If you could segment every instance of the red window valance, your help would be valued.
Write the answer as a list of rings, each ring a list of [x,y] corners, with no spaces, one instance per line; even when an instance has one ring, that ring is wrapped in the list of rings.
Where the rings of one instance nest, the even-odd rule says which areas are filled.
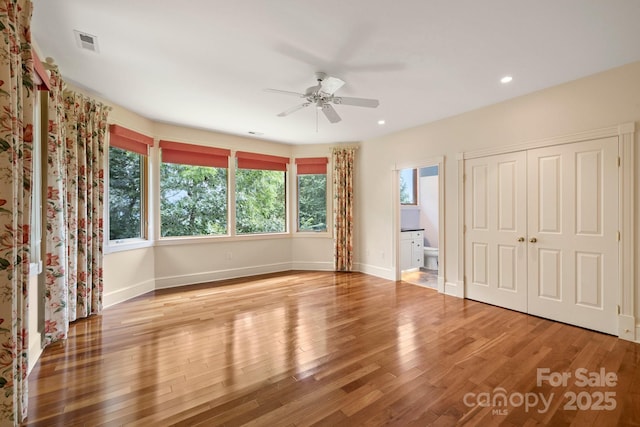
[[[184,164],[196,166],[203,166],[224,168],[228,168],[228,158],[230,155],[230,150],[226,149],[217,148],[171,141],[161,140],[159,145],[162,150],[162,161],[166,163],[171,163]]]
[[[318,157],[314,158],[298,158],[294,160],[297,166],[297,174],[326,174],[327,168],[328,158],[324,157]]]
[[[289,158],[285,157],[238,151],[236,154],[238,164],[238,168],[247,169],[271,170],[282,171],[286,171]]]
[[[51,89],[50,80],[50,76],[46,71],[39,57],[34,49],[32,49],[32,54],[34,66],[34,70],[37,86],[38,89],[48,91]]]
[[[146,156],[148,153],[148,146],[153,146],[153,138],[147,136],[123,127],[115,124],[109,126],[110,136],[109,142],[111,146],[138,153]]]

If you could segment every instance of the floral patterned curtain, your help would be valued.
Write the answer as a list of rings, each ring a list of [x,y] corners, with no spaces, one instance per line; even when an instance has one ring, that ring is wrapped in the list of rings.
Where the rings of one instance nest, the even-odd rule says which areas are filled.
[[[355,152],[355,148],[351,147],[338,147],[333,149],[332,153],[334,169],[333,174],[334,218],[335,249],[334,256],[334,266],[336,271],[352,271],[353,265],[353,176]]]
[[[48,107],[47,180],[47,196],[46,205],[47,209],[45,242],[46,254],[44,270],[45,274],[45,327],[44,344],[47,345],[67,336],[69,323],[68,306],[68,278],[66,274],[67,258],[67,232],[66,197],[65,185],[67,181],[66,176],[66,154],[63,92],[64,84],[58,69],[52,69],[50,81],[51,88],[49,92]]]
[[[64,91],[64,100],[66,143],[65,157],[66,171],[66,225],[67,259],[66,274],[68,282],[67,295],[60,294],[55,296],[60,305],[67,304],[66,309],[69,322],[100,312],[102,308],[103,278],[102,266],[103,260],[103,240],[104,150],[107,125],[108,107],[83,95],[70,91]],[[50,331],[54,324],[49,323]],[[67,326],[59,325],[64,330]],[[51,330],[52,335],[57,334]]]
[[[26,416],[27,407],[28,327],[29,245],[29,230],[31,201],[33,122],[34,103],[33,62],[30,29],[32,6],[31,0],[2,0],[0,4],[0,82],[0,425],[18,425]]]

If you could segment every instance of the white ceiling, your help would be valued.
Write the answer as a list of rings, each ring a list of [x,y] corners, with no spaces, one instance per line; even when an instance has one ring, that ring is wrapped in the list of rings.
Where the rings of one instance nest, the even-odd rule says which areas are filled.
[[[173,0],[34,0],[33,36],[43,55],[53,57],[68,81],[152,120],[246,136],[251,131],[263,133],[259,138],[295,144],[361,141],[457,114],[629,63],[640,60],[640,0],[413,0],[380,1],[370,0],[190,0],[181,2]],[[334,106],[344,121],[331,125],[321,113],[316,133],[316,109],[306,108],[284,118],[275,115],[301,102],[298,98],[263,91],[270,88],[301,92],[315,84],[314,73],[318,70],[347,81],[337,95],[380,99],[380,106],[376,109],[339,105]],[[76,44],[73,29],[98,36],[99,54],[82,50]],[[509,73],[515,80],[503,86],[498,79]],[[383,127],[377,123],[381,118],[387,121]]]

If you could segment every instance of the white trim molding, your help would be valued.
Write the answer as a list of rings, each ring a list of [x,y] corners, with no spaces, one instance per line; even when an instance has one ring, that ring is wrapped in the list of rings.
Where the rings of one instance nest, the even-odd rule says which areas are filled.
[[[283,272],[292,270],[292,266],[290,262],[279,263],[247,267],[196,273],[176,276],[167,276],[160,278],[156,278],[155,289],[161,289],[185,286],[190,285],[224,280],[258,275],[272,273]]]
[[[458,194],[458,207],[457,211],[458,229],[458,233],[457,256],[458,260],[457,283],[453,285],[460,287],[456,291],[455,295],[465,299],[465,214],[465,176],[464,153],[460,153],[457,155],[458,171],[458,184],[457,188]],[[445,293],[450,294],[446,289]]]
[[[633,123],[604,128],[567,135],[548,138],[510,145],[499,147],[495,147],[470,151],[462,153],[462,158],[467,159],[478,158],[539,148],[559,145],[580,142],[605,138],[614,136],[618,136],[621,129],[625,129],[633,128]]]
[[[619,278],[620,282],[619,305],[620,309],[618,334],[620,338],[633,341],[639,336],[636,332],[637,323],[636,308],[635,257],[635,226],[634,222],[635,196],[635,123],[626,123],[618,126],[618,141],[620,163],[619,172],[619,200],[620,205],[619,216],[620,237],[619,252]]]
[[[440,272],[444,270],[444,268],[441,269],[439,268],[439,273],[437,280],[437,289],[439,293],[445,293],[446,287],[446,283],[445,279],[444,274]]]
[[[313,271],[334,271],[334,266],[333,262],[311,262],[299,261],[295,261],[291,263],[292,270]]]
[[[464,298],[464,285],[463,281],[459,281],[455,282],[445,282],[444,287],[444,293],[447,295],[456,297],[460,298]]]
[[[355,271],[385,279],[392,281],[397,281],[395,275],[395,269],[391,268],[384,268],[372,265],[359,263],[354,263],[354,271]]]
[[[103,308],[107,308],[120,303],[152,291],[156,289],[154,279],[150,279],[133,285],[110,292],[106,292],[103,296]]]

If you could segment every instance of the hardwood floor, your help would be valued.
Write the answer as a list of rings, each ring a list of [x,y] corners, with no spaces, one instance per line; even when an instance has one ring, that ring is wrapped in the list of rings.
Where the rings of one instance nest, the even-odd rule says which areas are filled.
[[[270,426],[345,425],[414,425],[597,426],[640,425],[640,345],[606,335],[467,300],[445,296],[433,290],[356,273],[291,272],[153,292],[105,310],[102,315],[72,324],[70,339],[47,348],[29,378],[30,392],[28,426],[170,425],[189,426],[240,425]],[[605,373],[610,377],[607,385],[582,387],[582,367],[586,373]],[[536,386],[538,368],[547,368],[550,379]],[[568,410],[572,392],[582,410]],[[563,386],[553,382],[567,373],[571,376]]]

